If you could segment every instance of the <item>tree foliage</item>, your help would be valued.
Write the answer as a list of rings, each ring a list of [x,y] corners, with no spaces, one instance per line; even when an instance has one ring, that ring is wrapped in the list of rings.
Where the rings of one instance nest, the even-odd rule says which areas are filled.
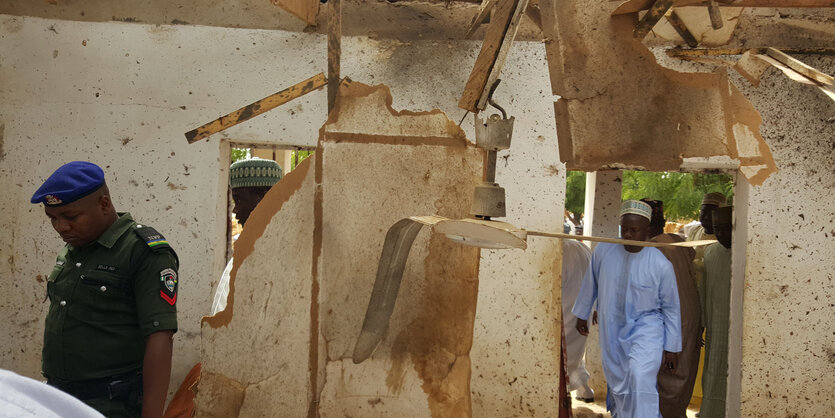
[[[728,196],[729,204],[732,203],[733,179],[731,175],[721,174],[670,172],[623,171],[622,196],[623,200],[648,198],[663,201],[665,217],[670,221],[679,221],[697,219],[704,193],[720,192]]]
[[[648,198],[663,201],[665,216],[670,221],[680,221],[697,219],[703,195],[712,192],[720,192],[728,196],[729,204],[732,204],[733,185],[733,176],[726,174],[688,173],[675,172],[624,171],[622,182],[622,196],[623,200]],[[577,220],[581,219],[584,211],[586,173],[581,171],[568,171],[566,182],[566,198],[565,207],[573,216]]]
[[[231,163],[248,158],[250,154],[250,149],[246,148],[234,148],[234,146],[231,150]]]
[[[574,220],[578,221],[582,218],[584,210],[585,198],[586,172],[581,171],[568,171],[566,182],[566,192],[565,209],[569,211],[573,216]]]

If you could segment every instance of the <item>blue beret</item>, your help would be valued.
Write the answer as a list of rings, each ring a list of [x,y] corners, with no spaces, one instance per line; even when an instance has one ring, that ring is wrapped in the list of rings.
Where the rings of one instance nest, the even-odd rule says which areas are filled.
[[[82,161],[75,161],[66,164],[57,169],[32,196],[31,203],[42,203],[47,206],[54,207],[66,205],[91,194],[100,188],[104,183],[104,174],[102,169],[93,163]]]

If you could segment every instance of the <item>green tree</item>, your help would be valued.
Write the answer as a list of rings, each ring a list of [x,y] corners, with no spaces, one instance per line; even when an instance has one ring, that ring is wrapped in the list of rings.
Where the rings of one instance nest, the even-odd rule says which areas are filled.
[[[245,159],[249,157],[250,153],[250,149],[246,148],[234,148],[234,146],[231,150],[231,163],[233,163],[239,160]]]
[[[297,165],[307,158],[314,154],[314,150],[295,150],[292,155],[291,162],[291,171],[295,169]]]
[[[586,173],[582,171],[568,171],[566,181],[566,190],[565,209],[571,213],[572,221],[577,225],[583,217],[585,200]]]
[[[720,192],[729,197],[729,203],[732,199],[733,187],[733,177],[727,174],[689,173],[673,172],[623,171],[622,196],[623,200],[648,198],[663,201],[665,216],[670,221],[679,221],[697,219],[703,194],[713,192]]]

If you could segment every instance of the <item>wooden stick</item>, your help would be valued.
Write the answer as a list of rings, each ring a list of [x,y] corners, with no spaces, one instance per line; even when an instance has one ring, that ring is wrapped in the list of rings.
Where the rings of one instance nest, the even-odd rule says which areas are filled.
[[[185,133],[188,143],[192,143],[257,116],[324,86],[326,82],[323,72],[316,75],[279,92],[264,98],[241,108],[233,112]]]
[[[633,32],[633,37],[640,40],[644,38],[653,28],[672,6],[674,0],[657,0],[641,19],[636,26]]]
[[[328,77],[327,81],[328,87],[327,91],[328,99],[328,113],[333,109],[338,92],[340,82],[341,60],[341,51],[342,9],[341,0],[328,0]]]
[[[715,30],[721,29],[723,26],[723,21],[719,7],[716,0],[709,0],[708,6],[708,10],[712,28]]]
[[[795,71],[808,78],[825,85],[832,85],[835,78],[816,69],[794,58],[775,48],[767,48],[767,55],[771,57]]]
[[[768,47],[760,47],[758,48],[737,48],[715,49],[702,48],[698,49],[670,49],[666,50],[667,55],[671,57],[678,58],[699,57],[706,56],[736,55],[741,55],[750,50],[758,54],[766,54]],[[835,55],[835,48],[781,48],[781,51],[786,53],[810,55]]]
[[[787,8],[830,8],[835,7],[835,3],[830,0],[718,0],[724,7],[765,7],[772,8],[776,7]],[[653,0],[631,0],[622,3],[611,15],[615,15],[633,13],[648,9],[652,6]],[[695,6],[703,6],[708,4],[709,0],[674,0],[674,7]]]
[[[553,238],[580,240],[628,245],[632,246],[651,247],[666,247],[670,246],[677,247],[696,247],[710,244],[718,241],[715,240],[706,240],[666,243],[617,239],[599,237],[576,235],[557,233],[548,233],[536,231],[526,231],[528,236],[539,236]]]
[[[495,5],[497,0],[482,0],[479,12],[472,20],[468,29],[465,35],[465,39],[469,39],[487,17]]]
[[[698,42],[689,30],[677,12],[673,9],[666,17],[667,19],[676,31],[688,45],[692,48],[698,47]]]

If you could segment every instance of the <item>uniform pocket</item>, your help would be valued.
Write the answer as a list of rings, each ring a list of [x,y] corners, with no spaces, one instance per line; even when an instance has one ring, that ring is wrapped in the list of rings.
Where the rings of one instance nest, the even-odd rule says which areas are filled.
[[[117,274],[94,270],[84,272],[80,277],[81,282],[88,291],[91,291],[103,298],[124,298],[129,296],[132,290],[128,278]]]

